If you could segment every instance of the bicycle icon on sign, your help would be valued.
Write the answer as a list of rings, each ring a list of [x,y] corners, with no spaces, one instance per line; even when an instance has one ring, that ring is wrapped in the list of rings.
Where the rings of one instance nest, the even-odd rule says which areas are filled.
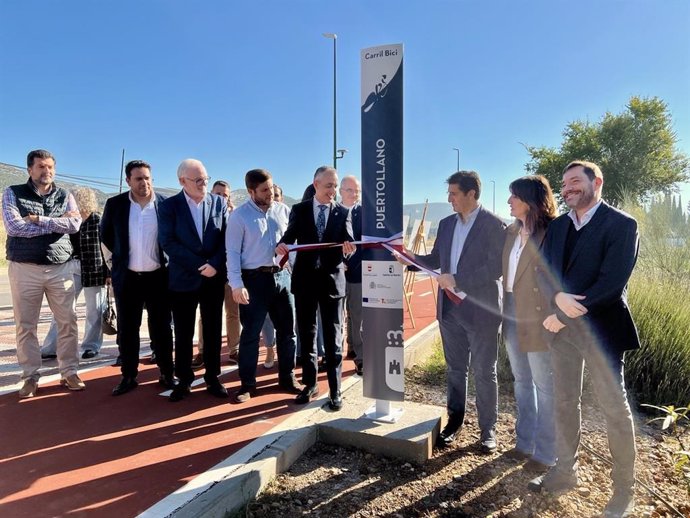
[[[375,86],[374,92],[369,95],[364,105],[363,110],[365,113],[371,110],[371,109],[375,104],[378,100],[382,99],[386,96],[387,92],[388,83],[386,82],[387,76],[383,74],[380,82],[378,82]]]

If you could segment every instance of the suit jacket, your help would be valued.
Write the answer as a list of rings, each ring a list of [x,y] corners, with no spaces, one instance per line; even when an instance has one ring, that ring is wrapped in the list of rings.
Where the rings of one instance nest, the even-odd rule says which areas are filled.
[[[538,279],[540,272],[544,270],[543,258],[540,250],[545,236],[545,229],[531,235],[524,247],[517,265],[513,286],[513,292],[518,343],[520,350],[524,352],[548,351],[551,338],[550,333],[544,329],[543,322],[548,315],[550,304],[546,298]],[[509,257],[519,231],[519,226],[514,224],[507,228],[505,245],[503,251],[503,288],[505,292],[507,282]]]
[[[128,191],[107,199],[100,225],[100,241],[112,252],[112,266],[111,275],[114,290],[117,294],[124,288],[125,275],[129,266],[129,218],[131,202]],[[162,202],[167,197],[155,193],[154,205],[158,211]],[[159,255],[162,267],[166,265],[167,259],[159,245]]]
[[[181,192],[165,200],[159,207],[159,240],[160,244],[169,257],[169,290],[181,292],[200,290],[203,278],[197,269],[207,263],[214,267],[217,271],[216,277],[224,282],[227,277],[225,249],[225,235],[227,224],[227,202],[219,196],[207,193],[203,202],[205,205],[206,223],[203,229],[203,240],[199,238],[184,192]]]
[[[356,252],[346,259],[347,268],[345,272],[346,280],[349,283],[362,283],[362,272],[361,268],[362,256],[362,247],[358,246]],[[362,232],[362,207],[359,203],[350,209],[350,210],[354,240],[358,241],[361,240]]]
[[[308,251],[298,251],[293,268],[291,288],[292,293],[313,292],[317,288],[326,292],[331,298],[340,298],[345,296],[344,256],[341,247],[322,250]],[[310,244],[319,242],[313,211],[313,199],[293,205],[290,215],[288,226],[280,242],[288,244]],[[338,202],[332,202],[322,242],[336,242],[353,241],[353,235],[351,215],[349,210]],[[328,274],[328,282],[321,286],[315,286],[313,275],[317,265],[318,258],[321,270]]]
[[[568,262],[564,265],[564,253],[568,229],[572,223],[567,213],[551,222],[544,241],[543,252],[549,271],[541,275],[548,299],[551,303],[550,314],[556,313],[558,319],[567,326],[560,331],[575,340],[594,339],[605,350],[617,352],[640,347],[639,338],[627,304],[627,284],[637,259],[639,240],[636,221],[629,215],[602,202],[590,221],[580,231],[580,236]],[[582,317],[570,319],[557,308],[553,299],[559,291],[586,296],[581,302],[589,312]]]
[[[498,286],[497,282],[501,275],[501,254],[505,240],[505,227],[501,220],[490,212],[480,207],[474,223],[466,239],[457,264],[455,278],[458,289],[468,294],[461,304],[456,305],[444,296],[443,289],[438,292],[437,317],[441,321],[444,313],[444,304],[451,304],[451,309],[460,320],[466,323],[478,323],[497,324],[501,317],[499,307]],[[430,254],[423,256],[416,256],[419,261],[431,269],[440,269],[441,273],[451,273],[450,261],[453,236],[458,215],[454,214],[445,218],[440,221],[434,246]]]

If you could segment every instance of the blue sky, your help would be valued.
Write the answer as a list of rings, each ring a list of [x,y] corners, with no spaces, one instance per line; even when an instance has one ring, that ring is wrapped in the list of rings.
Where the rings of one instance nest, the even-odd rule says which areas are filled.
[[[56,153],[59,172],[118,182],[121,149],[126,148],[127,159],[142,158],[151,162],[156,184],[175,188],[177,163],[190,156],[204,161],[211,176],[241,188],[245,171],[257,167],[267,168],[290,196],[299,197],[318,165],[332,163],[332,41],[321,36],[323,32],[338,33],[338,147],[350,150],[339,164],[339,173],[360,175],[360,49],[381,44],[404,43],[405,152],[404,202],[445,201],[445,178],[456,169],[456,147],[461,149],[460,167],[478,170],[485,182],[484,204],[491,207],[491,179],[496,181],[496,209],[506,216],[507,183],[523,174],[528,155],[521,144],[558,146],[565,124],[575,119],[597,120],[607,111],[620,112],[631,95],[658,96],[669,104],[681,149],[690,154],[690,5],[686,0],[642,1],[413,1],[198,1],[164,0],[76,1],[0,0],[0,161],[23,166],[27,151],[41,146]],[[683,186],[684,206],[690,199],[690,186]]]

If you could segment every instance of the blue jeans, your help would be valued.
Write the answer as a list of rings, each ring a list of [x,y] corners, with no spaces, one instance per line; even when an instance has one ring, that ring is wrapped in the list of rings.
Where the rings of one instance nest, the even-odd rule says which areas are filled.
[[[276,335],[275,328],[268,314],[267,315],[261,330],[261,334],[266,348],[274,348],[276,340]]]
[[[275,273],[251,271],[245,270],[242,274],[243,283],[249,294],[249,304],[240,305],[240,318],[242,326],[239,348],[239,375],[243,387],[254,387],[256,383],[256,373],[260,333],[268,314],[275,328],[279,373],[279,381],[287,381],[293,376],[295,363],[294,298],[290,290],[290,274],[285,270]]]
[[[518,342],[515,315],[515,303],[512,293],[504,293],[504,305],[503,336],[514,379],[514,391],[518,412],[516,428],[516,449],[531,455],[534,460],[547,465],[553,465],[556,460],[554,401],[553,382],[550,352],[521,352]]]

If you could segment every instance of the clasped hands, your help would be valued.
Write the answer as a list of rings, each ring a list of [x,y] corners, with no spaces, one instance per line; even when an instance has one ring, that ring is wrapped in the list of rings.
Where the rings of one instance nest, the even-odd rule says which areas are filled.
[[[588,312],[587,308],[578,301],[587,298],[583,295],[576,295],[563,292],[559,292],[555,297],[556,304],[563,313],[570,318],[578,318],[584,315]],[[544,328],[553,333],[557,333],[566,326],[559,320],[555,314],[552,314],[545,319],[543,323]]]
[[[348,241],[342,243],[343,254],[348,256],[352,254],[356,251],[356,245],[355,245]],[[287,244],[283,243],[279,243],[275,250],[275,254],[279,256],[286,255],[290,252]]]

